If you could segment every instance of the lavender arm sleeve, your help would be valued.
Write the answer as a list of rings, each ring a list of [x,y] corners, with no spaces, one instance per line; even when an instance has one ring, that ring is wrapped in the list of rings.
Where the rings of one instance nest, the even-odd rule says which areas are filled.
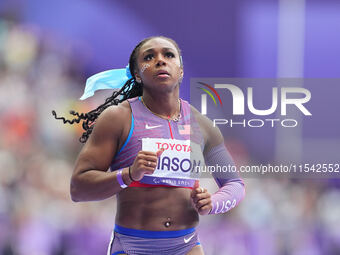
[[[209,214],[217,214],[224,213],[228,211],[238,205],[245,195],[245,190],[244,183],[236,171],[227,171],[233,167],[235,170],[235,165],[229,153],[223,143],[215,147],[214,147],[204,156],[206,165],[208,168],[215,169],[215,171],[211,171],[214,178],[219,188],[220,189],[211,196],[212,204],[212,208]]]

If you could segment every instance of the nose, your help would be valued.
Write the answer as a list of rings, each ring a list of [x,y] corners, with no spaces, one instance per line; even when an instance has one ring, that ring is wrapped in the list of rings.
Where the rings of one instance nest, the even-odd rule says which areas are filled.
[[[156,66],[159,66],[166,65],[166,62],[163,56],[161,54],[157,56],[157,59]]]

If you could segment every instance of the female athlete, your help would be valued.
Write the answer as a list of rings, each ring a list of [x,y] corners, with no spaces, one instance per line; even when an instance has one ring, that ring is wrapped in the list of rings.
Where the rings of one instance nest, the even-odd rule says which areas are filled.
[[[224,141],[219,129],[213,126],[211,121],[202,115],[187,102],[179,98],[179,87],[183,77],[183,67],[180,49],[175,41],[169,38],[159,36],[148,38],[140,42],[132,52],[127,69],[129,78],[120,90],[115,92],[105,103],[89,113],[81,114],[71,111],[76,118],[70,121],[62,117],[64,123],[83,122],[84,132],[80,140],[85,143],[77,159],[71,181],[71,196],[73,201],[92,201],[105,199],[117,195],[117,211],[115,225],[107,254],[154,254],[199,255],[204,254],[195,228],[198,224],[200,215],[224,213],[234,207],[243,199],[245,192],[244,183],[236,173],[212,174],[220,190],[211,195],[199,183],[194,175],[196,166],[201,164],[222,166],[233,163],[224,145]],[[109,78],[101,75],[101,82],[110,82]],[[55,118],[60,118],[53,111]]]

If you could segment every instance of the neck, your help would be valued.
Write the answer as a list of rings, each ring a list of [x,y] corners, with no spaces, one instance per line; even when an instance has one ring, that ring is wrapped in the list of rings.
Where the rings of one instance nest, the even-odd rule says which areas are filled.
[[[170,93],[160,94],[155,95],[145,90],[143,92],[143,99],[144,103],[150,111],[164,117],[172,117],[179,114],[180,113],[179,104],[179,95],[178,90],[176,90]]]

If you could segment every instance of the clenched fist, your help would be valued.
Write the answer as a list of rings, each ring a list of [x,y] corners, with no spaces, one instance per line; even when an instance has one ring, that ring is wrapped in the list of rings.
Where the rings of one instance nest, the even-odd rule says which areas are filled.
[[[155,153],[156,152],[144,151],[139,151],[133,163],[130,167],[129,171],[133,181],[138,181],[142,179],[145,173],[146,174],[153,174],[156,168],[157,164],[157,160],[164,150],[165,149],[160,149],[160,150]]]
[[[201,215],[208,215],[212,208],[211,194],[206,191],[208,190],[204,188],[199,186],[199,182],[197,179],[191,193],[191,197],[192,203],[197,212]]]

